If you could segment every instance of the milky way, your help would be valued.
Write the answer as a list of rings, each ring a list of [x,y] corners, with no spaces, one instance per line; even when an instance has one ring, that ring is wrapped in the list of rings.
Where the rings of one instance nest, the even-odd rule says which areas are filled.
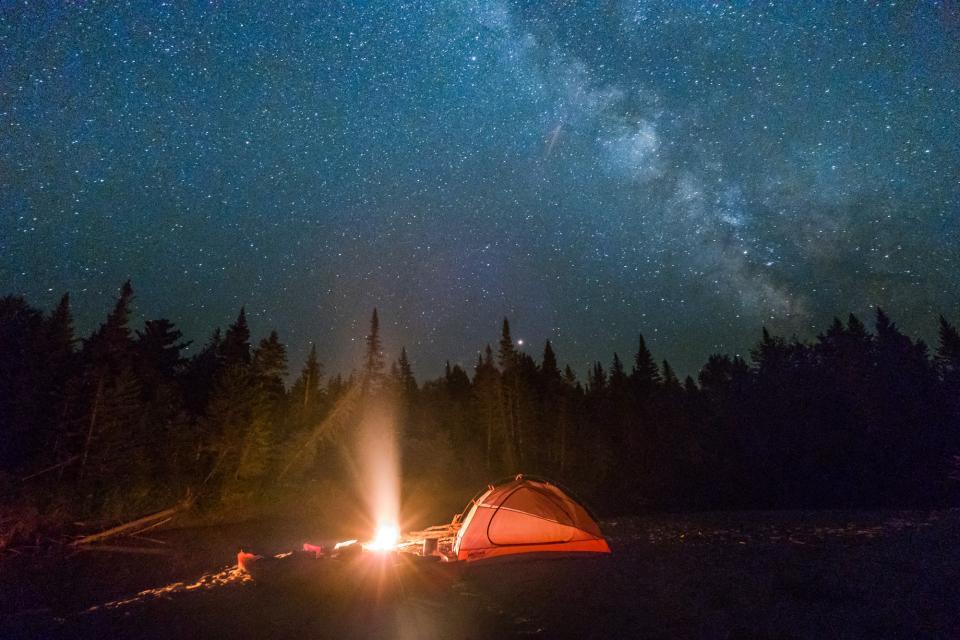
[[[878,3],[523,2],[430,0],[422,2],[55,2],[0,2],[0,293],[21,293],[48,309],[64,290],[72,291],[80,330],[87,331],[104,315],[123,279],[133,279],[140,316],[168,316],[198,343],[245,305],[256,335],[276,327],[290,347],[294,369],[314,340],[331,370],[350,369],[373,306],[378,306],[391,356],[405,343],[419,374],[435,374],[446,358],[468,365],[507,315],[532,353],[551,338],[561,358],[582,373],[591,358],[629,355],[641,331],[655,352],[689,373],[713,351],[744,352],[765,325],[778,332],[813,337],[834,314],[884,306],[908,333],[931,335],[938,312],[956,318],[960,303],[960,14],[956,2]]]

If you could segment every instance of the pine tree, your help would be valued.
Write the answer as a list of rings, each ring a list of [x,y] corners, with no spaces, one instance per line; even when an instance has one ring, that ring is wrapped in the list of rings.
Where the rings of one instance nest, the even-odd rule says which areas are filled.
[[[293,398],[303,412],[307,412],[311,405],[318,400],[319,392],[322,379],[322,366],[318,359],[315,343],[311,345],[309,354],[299,377],[293,387]]]
[[[194,453],[193,447],[186,439],[194,434],[184,413],[183,379],[187,369],[187,362],[180,353],[189,343],[181,342],[182,334],[171,322],[165,319],[147,321],[142,331],[136,331],[132,369],[141,387],[141,397],[143,404],[143,414],[137,424],[138,433],[136,437],[142,444],[141,454],[145,473],[148,469],[173,477],[181,472]],[[157,485],[157,489],[166,490],[167,486]]]
[[[71,379],[75,374],[75,339],[69,293],[64,293],[57,306],[44,322],[43,355],[41,394],[43,398],[42,411],[38,412],[38,419],[44,426],[46,433],[43,438],[49,447],[50,454],[46,456],[46,463],[60,462],[64,452],[64,448],[69,437],[72,393]]]
[[[609,385],[612,393],[617,396],[621,395],[626,391],[627,383],[627,378],[623,364],[617,353],[614,353],[609,376]]]
[[[125,365],[114,374],[105,377],[102,399],[97,408],[97,419],[84,450],[85,457],[81,464],[81,479],[85,480],[85,486],[94,490],[94,500],[109,496],[123,504],[125,494],[131,494],[144,489],[148,482],[152,468],[149,451],[152,441],[151,434],[147,427],[148,411],[142,399],[143,388],[132,366]]]
[[[638,340],[638,348],[634,358],[634,364],[630,376],[631,382],[636,392],[641,396],[648,395],[659,385],[661,381],[659,369],[646,345],[643,335],[641,334]]]
[[[757,370],[769,376],[778,375],[783,367],[787,357],[787,349],[785,341],[780,336],[772,337],[765,325],[762,329],[762,336],[759,345],[751,350],[751,358]]]
[[[181,351],[189,346],[190,342],[181,342],[182,334],[168,319],[146,320],[143,331],[135,331],[137,337],[135,343],[136,366],[141,378],[144,382],[154,382],[158,380],[172,380],[181,374],[186,362],[181,356]]]
[[[224,368],[218,372],[201,420],[201,449],[208,455],[203,461],[203,474],[211,479],[216,478],[222,483],[237,476],[247,444],[247,436],[251,425],[256,402],[256,384],[249,367],[236,365]]]
[[[602,395],[606,391],[607,383],[607,376],[600,362],[596,361],[588,375],[587,386],[587,394],[594,396]]]
[[[229,327],[224,337],[221,347],[221,355],[225,367],[246,366],[250,364],[251,356],[250,333],[246,317],[245,308],[242,307],[235,322]]]
[[[501,371],[506,373],[512,369],[515,365],[516,351],[512,339],[510,331],[510,325],[508,319],[504,317],[502,325],[502,334],[499,342],[498,359]]]
[[[133,297],[133,290],[129,280],[123,284],[120,294],[113,308],[106,320],[92,336],[84,342],[84,352],[95,367],[105,367],[116,370],[128,361],[130,354],[130,348],[132,344],[128,325]]]
[[[483,355],[479,356],[476,364],[473,385],[478,407],[479,419],[484,435],[484,467],[488,475],[493,472],[495,463],[494,458],[495,445],[505,430],[501,403],[500,384],[500,375],[495,366],[491,346],[487,345]]]
[[[86,386],[88,390],[88,407],[85,418],[86,432],[82,446],[79,473],[82,480],[95,438],[104,424],[123,422],[109,412],[111,405],[115,407],[126,406],[125,399],[111,402],[110,393],[120,393],[121,386],[113,383],[121,376],[127,378],[132,375],[129,369],[132,352],[132,342],[128,325],[133,295],[132,285],[129,280],[122,285],[120,295],[106,320],[84,344],[83,355],[88,363],[88,377]],[[132,386],[131,382],[122,387],[123,393]]]
[[[280,341],[277,333],[274,329],[267,338],[261,340],[252,355],[251,373],[254,385],[251,412],[251,422],[246,432],[235,477],[239,479],[254,480],[261,478],[272,468],[281,430],[286,422],[282,409],[286,406],[284,380],[287,373],[286,347]]]
[[[518,430],[519,378],[517,374],[517,353],[511,337],[510,326],[508,319],[504,317],[498,352],[498,360],[501,370],[500,382],[501,410],[506,431],[505,450],[505,462],[510,470],[515,470],[520,461],[520,452],[518,448],[519,435]]]
[[[39,310],[31,307],[22,296],[6,296],[0,299],[0,471],[24,467],[35,444],[31,433],[32,421],[41,401],[38,389],[40,367],[34,347],[43,329],[43,315]]]
[[[57,306],[46,321],[46,339],[52,350],[60,354],[72,354],[75,342],[73,322],[69,293],[64,293]]]
[[[253,353],[252,360],[252,370],[253,374],[261,385],[272,393],[274,393],[283,388],[283,380],[287,373],[287,363],[286,348],[280,341],[277,333],[274,329],[267,338],[262,339]]]
[[[404,398],[409,402],[417,391],[417,383],[405,347],[401,347],[401,351],[397,364],[397,378],[401,392]],[[447,361],[445,368],[445,379],[449,380],[451,376],[449,361]]]
[[[669,393],[676,393],[682,390],[682,387],[673,369],[667,360],[664,360],[662,367],[662,381],[663,389]]]
[[[847,330],[847,334],[856,338],[864,338],[869,335],[863,322],[858,319],[852,312],[848,317]]]
[[[550,340],[547,340],[544,347],[542,362],[540,369],[544,380],[549,384],[560,380],[561,376],[558,366],[556,357]]]
[[[941,315],[939,319],[938,338],[938,346],[935,357],[938,365],[945,377],[960,377],[960,331]]]
[[[380,336],[379,321],[377,309],[373,309],[370,325],[370,331],[366,338],[366,350],[363,371],[363,385],[364,393],[378,389],[382,381],[384,365],[384,358]]]
[[[210,338],[201,351],[192,357],[186,365],[183,390],[186,407],[193,415],[199,415],[203,413],[209,399],[222,366],[222,341],[221,332],[219,328],[213,331]]]

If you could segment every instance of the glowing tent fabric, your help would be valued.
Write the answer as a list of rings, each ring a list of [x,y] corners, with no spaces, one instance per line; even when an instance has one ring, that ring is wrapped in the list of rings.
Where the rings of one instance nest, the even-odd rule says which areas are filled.
[[[463,520],[456,537],[453,550],[458,560],[470,561],[512,554],[548,552],[584,552],[609,553],[610,549],[597,524],[582,506],[553,484],[519,476],[512,481],[492,487],[475,500]]]

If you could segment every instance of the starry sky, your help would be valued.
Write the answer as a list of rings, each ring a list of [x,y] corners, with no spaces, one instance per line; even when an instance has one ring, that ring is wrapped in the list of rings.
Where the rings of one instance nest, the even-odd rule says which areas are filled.
[[[0,0],[0,293],[19,293],[46,309],[69,289],[81,333],[103,318],[124,279],[133,279],[140,317],[168,317],[198,344],[245,305],[256,336],[277,327],[288,346],[294,372],[314,340],[330,370],[349,370],[359,352],[372,306],[379,306],[388,356],[405,344],[420,376],[438,374],[445,359],[470,365],[480,347],[498,338],[500,318],[510,316],[516,337],[537,358],[546,338],[581,375],[592,358],[630,357],[641,331],[658,358],[667,357],[683,373],[694,373],[711,352],[745,353],[764,325],[781,333],[815,336],[834,315],[881,305],[911,334],[933,338],[937,313],[960,313],[960,8],[956,2],[748,2],[496,0],[198,2],[51,0],[45,2]]]

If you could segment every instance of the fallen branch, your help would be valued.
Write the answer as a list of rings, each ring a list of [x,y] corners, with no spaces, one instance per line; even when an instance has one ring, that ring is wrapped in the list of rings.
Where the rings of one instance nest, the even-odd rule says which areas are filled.
[[[167,548],[147,547],[136,547],[113,545],[96,545],[84,547],[83,551],[109,552],[116,553],[150,555],[169,555],[173,552]]]
[[[165,524],[171,520],[173,516],[170,516],[157,522],[131,533],[130,536],[139,536],[139,534],[146,532],[161,526]]]
[[[188,494],[185,500],[174,507],[119,525],[98,533],[82,537],[72,542],[70,546],[82,546],[125,534],[135,534],[151,529],[167,521],[176,515],[189,509],[193,505],[192,495]]]

